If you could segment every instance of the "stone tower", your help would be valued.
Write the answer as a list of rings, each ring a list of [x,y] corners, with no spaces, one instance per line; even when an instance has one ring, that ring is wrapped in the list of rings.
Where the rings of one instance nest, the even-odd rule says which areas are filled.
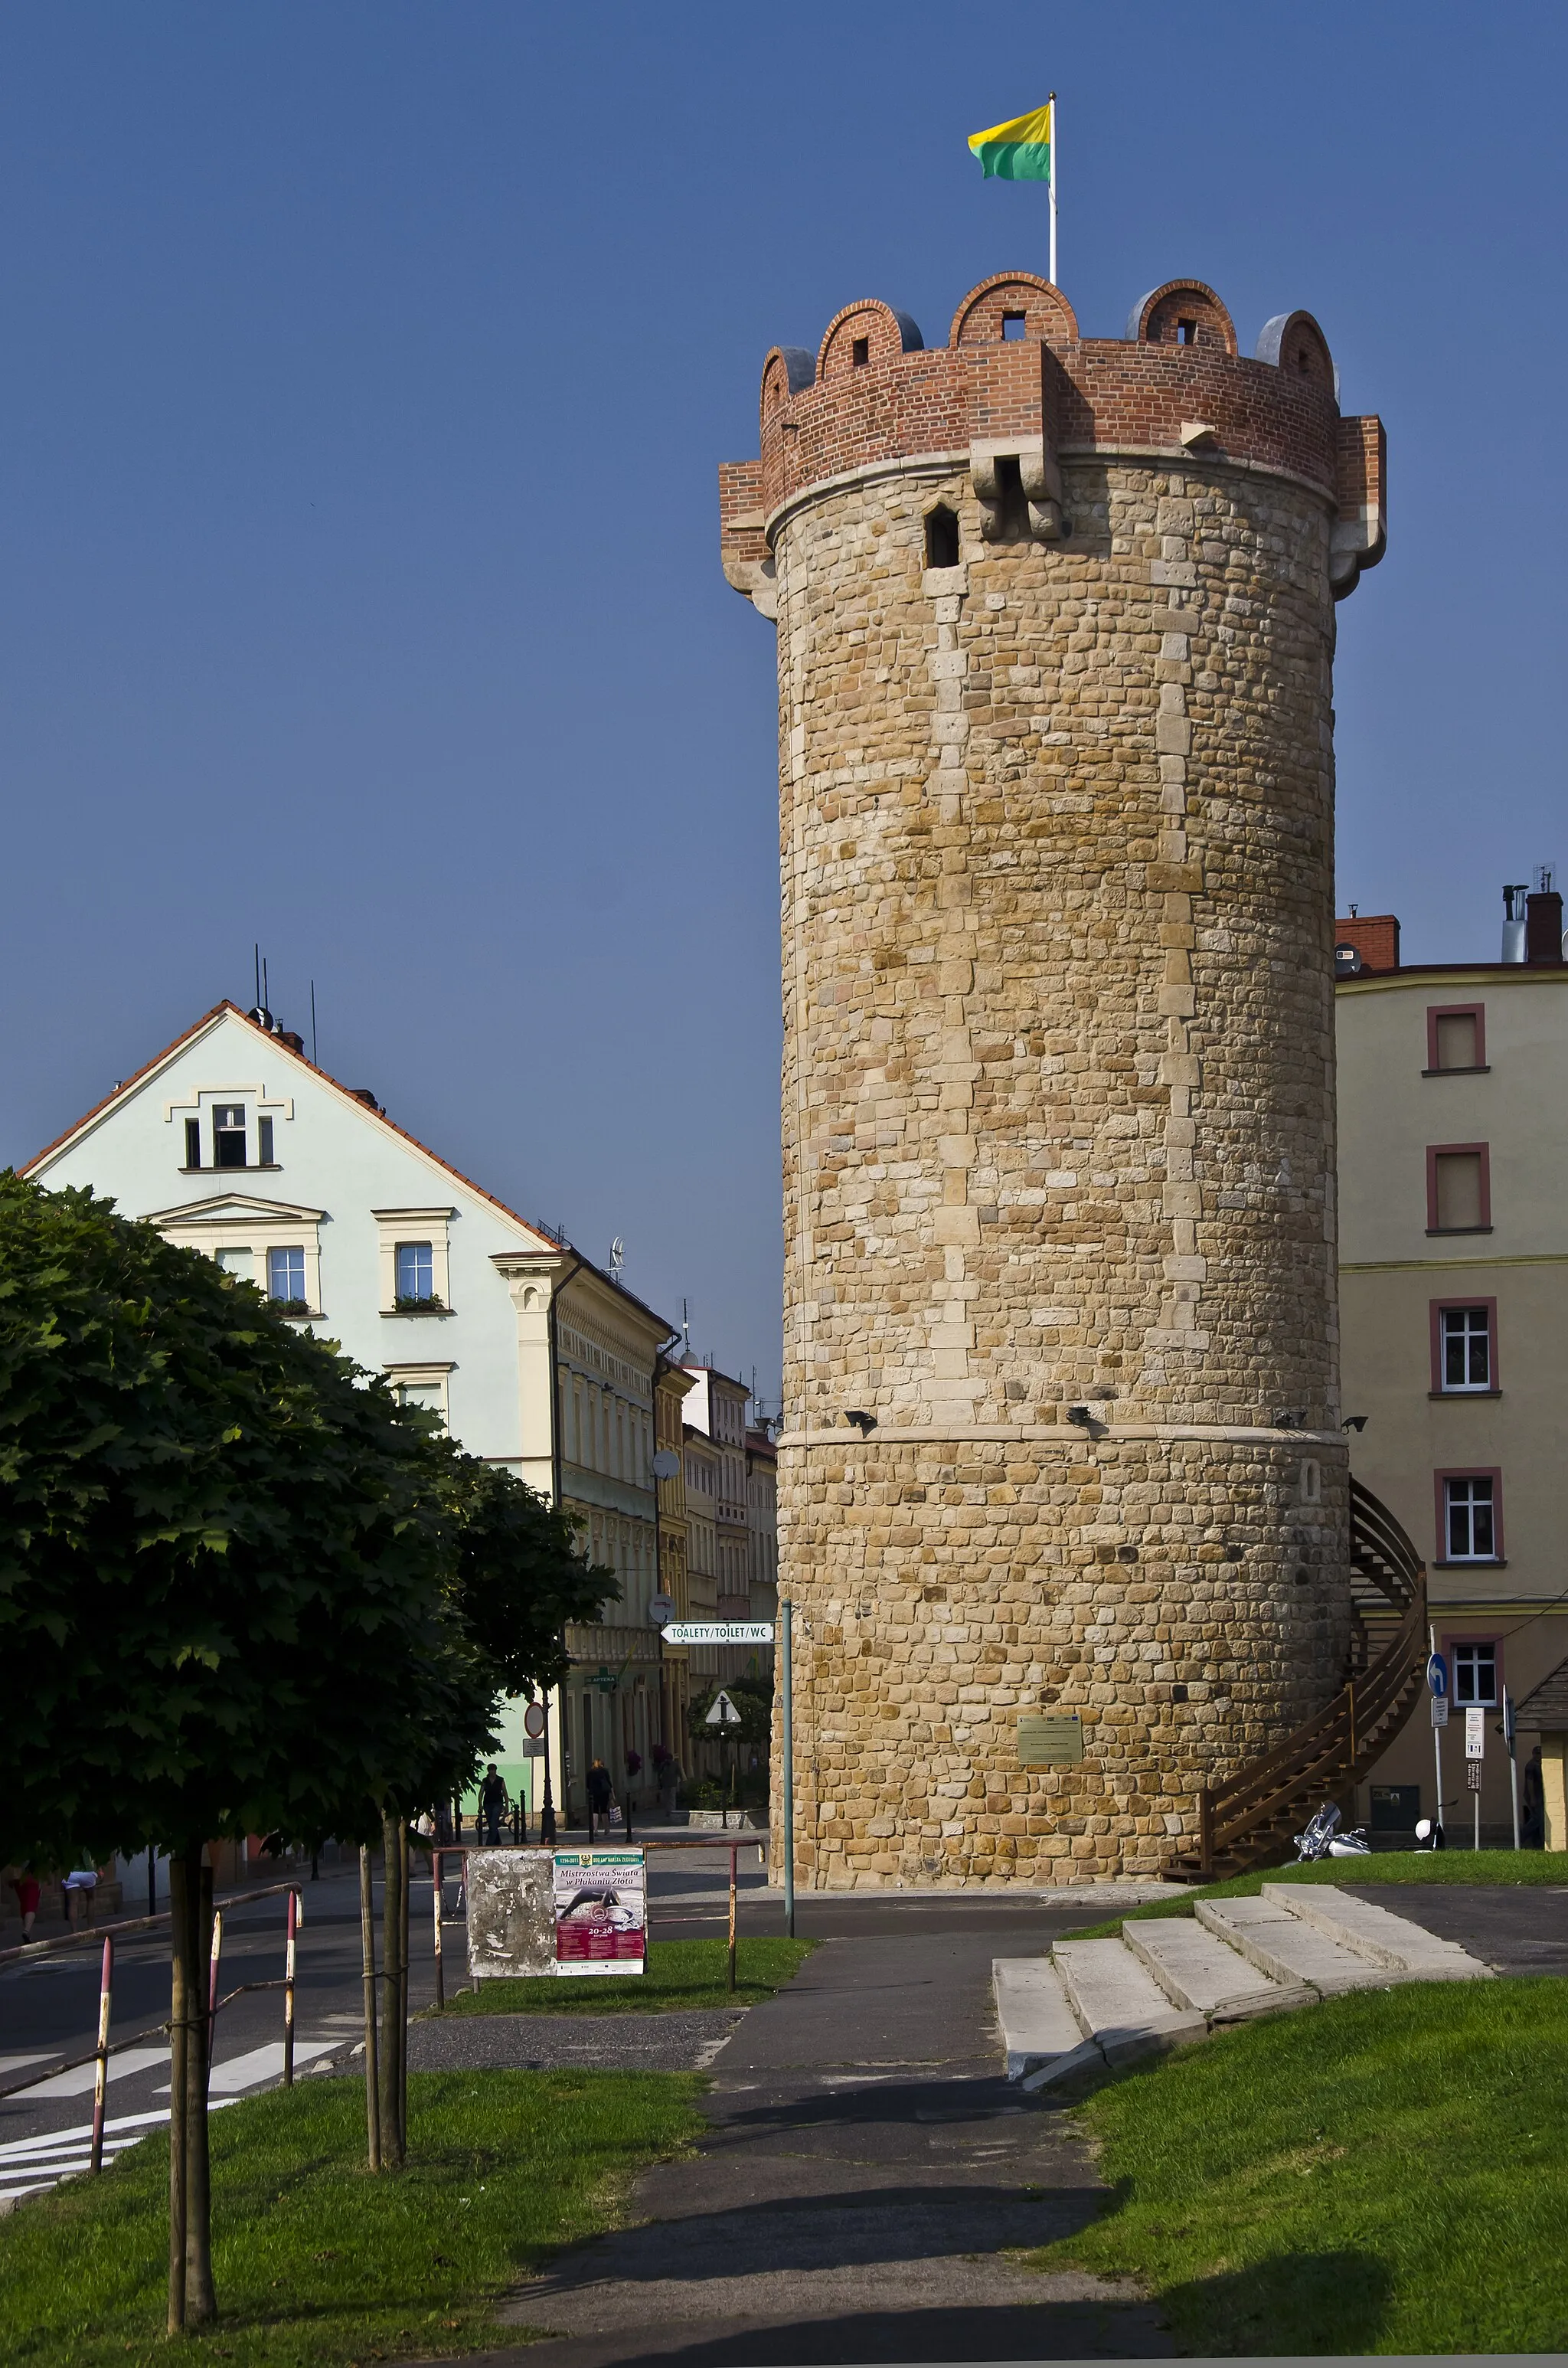
[[[725,575],[778,628],[780,735],[786,1261],[786,1429],[779,1444],[781,1587],[796,1605],[795,1762],[800,1879],[818,1886],[1150,1873],[1194,1840],[1198,1789],[1275,1745],[1341,1683],[1350,1620],[1335,1307],[1332,886],[1334,607],[1384,550],[1381,424],[1341,416],[1326,339],[1303,312],[1272,319],[1245,359],[1224,304],[1199,282],[1170,282],[1136,307],[1123,340],[1085,339],[1055,286],[1012,273],[966,295],[941,350],[880,301],[841,311],[817,352],[776,348],[762,371],[760,458],[720,472]]]

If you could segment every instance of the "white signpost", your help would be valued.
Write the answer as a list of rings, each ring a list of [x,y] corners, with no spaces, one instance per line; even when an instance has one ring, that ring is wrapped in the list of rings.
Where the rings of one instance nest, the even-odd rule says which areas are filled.
[[[675,1645],[767,1645],[774,1643],[774,1625],[768,1622],[672,1622],[664,1626],[665,1643]]]
[[[780,1773],[783,1818],[783,1867],[786,1932],[793,1938],[795,1929],[793,1841],[794,1818],[792,1747],[792,1607],[788,1598],[780,1601],[778,1631],[782,1758]],[[775,1643],[775,1625],[767,1622],[670,1622],[663,1625],[663,1640],[671,1645],[762,1645]]]
[[[1467,1780],[1473,1799],[1473,1850],[1480,1851],[1481,1795],[1485,1741],[1484,1728],[1486,1713],[1482,1706],[1465,1706],[1465,1753]]]

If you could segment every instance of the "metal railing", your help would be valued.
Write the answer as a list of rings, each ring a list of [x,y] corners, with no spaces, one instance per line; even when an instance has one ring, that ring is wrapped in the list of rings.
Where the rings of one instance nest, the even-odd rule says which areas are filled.
[[[1362,1485],[1352,1478],[1350,1557],[1353,1570],[1394,1631],[1370,1651],[1330,1702],[1276,1747],[1218,1785],[1201,1787],[1199,1793],[1199,1847],[1178,1858],[1170,1872],[1188,1881],[1244,1872],[1278,1852],[1292,1822],[1355,1783],[1379,1759],[1405,1722],[1418,1699],[1426,1654],[1426,1569],[1414,1545],[1392,1512]],[[1358,1611],[1361,1637],[1378,1643]]]

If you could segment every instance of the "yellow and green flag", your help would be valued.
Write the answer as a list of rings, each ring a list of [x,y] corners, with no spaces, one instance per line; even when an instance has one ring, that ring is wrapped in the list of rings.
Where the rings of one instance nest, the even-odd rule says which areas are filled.
[[[1051,131],[1051,108],[1049,104],[1006,122],[969,136],[968,146],[981,163],[985,178],[1052,181]]]

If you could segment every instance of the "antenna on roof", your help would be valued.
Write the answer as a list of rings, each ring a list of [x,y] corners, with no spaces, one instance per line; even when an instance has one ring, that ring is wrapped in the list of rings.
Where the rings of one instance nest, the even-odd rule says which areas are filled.
[[[258,942],[253,946],[255,975],[255,1005],[259,1009],[262,1004],[261,966],[261,960]]]
[[[317,1049],[316,1008],[313,978],[310,983],[310,1001],[312,1030],[312,1064],[319,1066]]]
[[[612,1280],[619,1281],[622,1276],[625,1261],[625,1251],[623,1240],[618,1235],[612,1242],[610,1248],[610,1271]]]
[[[690,1354],[690,1334],[687,1302],[683,1296],[682,1306],[682,1363],[689,1361]]]

